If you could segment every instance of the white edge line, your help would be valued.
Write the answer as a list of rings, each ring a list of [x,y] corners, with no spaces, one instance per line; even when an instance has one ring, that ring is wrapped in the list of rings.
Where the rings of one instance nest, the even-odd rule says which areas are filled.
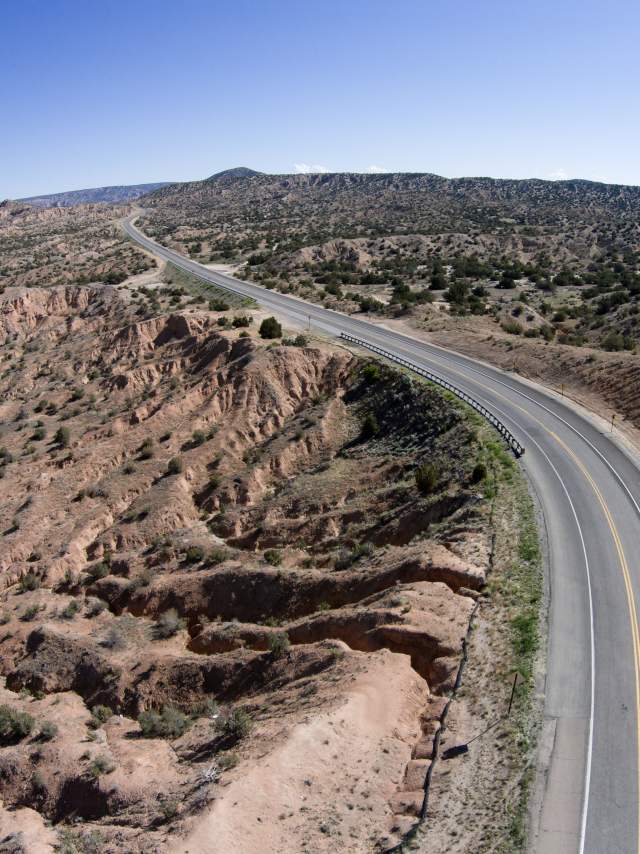
[[[589,799],[593,745],[595,665],[594,623],[592,594],[589,563],[583,534],[573,502],[562,478],[548,456],[535,439],[514,419],[498,408],[491,406],[512,422],[530,439],[547,461],[558,479],[569,502],[579,534],[584,557],[587,581],[590,617],[590,651],[591,663],[589,732],[582,813],[580,835],[579,854],[583,854],[584,850]],[[579,436],[605,463],[623,487],[640,515],[640,508],[623,479],[600,451],[578,430],[559,415],[523,391],[476,368],[470,364],[469,369],[515,392],[541,408],[557,419]],[[425,344],[425,349],[431,346],[426,342],[415,341],[407,336],[408,345]],[[371,324],[373,333],[379,330],[383,332],[394,332]],[[156,243],[148,238],[131,224],[136,232],[151,243]],[[230,281],[229,290],[234,290],[233,285]],[[176,255],[183,260],[179,253],[171,253]],[[233,281],[233,277],[222,276]],[[168,249],[160,244],[161,249]],[[193,266],[201,266],[193,262]],[[191,259],[184,258],[188,263]],[[206,267],[203,271],[209,272]],[[446,348],[441,348],[446,352]]]
[[[574,504],[567,488],[561,476],[545,451],[533,437],[512,417],[500,409],[496,408],[503,416],[518,426],[525,433],[532,444],[536,446],[546,460],[558,479],[570,505],[579,535],[583,552],[586,574],[589,606],[590,628],[590,698],[589,731],[584,783],[584,791],[581,818],[579,848],[579,854],[584,854],[590,790],[593,743],[595,696],[595,664],[594,615],[590,569],[584,537]]]

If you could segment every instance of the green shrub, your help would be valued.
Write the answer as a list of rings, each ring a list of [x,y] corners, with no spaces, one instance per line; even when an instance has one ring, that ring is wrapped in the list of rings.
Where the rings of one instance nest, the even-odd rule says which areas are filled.
[[[217,758],[217,762],[218,766],[222,771],[229,770],[235,767],[238,763],[238,758],[235,753],[227,752],[229,753],[224,753]]]
[[[181,457],[174,457],[169,460],[167,467],[167,473],[170,475],[175,475],[180,474],[183,470],[183,463]]]
[[[192,435],[191,444],[193,447],[197,447],[205,443],[207,439],[206,433],[201,430],[196,430]]]
[[[40,579],[34,572],[29,572],[20,578],[18,585],[18,590],[22,593],[29,591],[33,591],[39,588],[41,583]]]
[[[73,619],[80,609],[80,604],[77,600],[73,599],[68,604],[62,611],[60,615],[62,619]]]
[[[364,419],[361,426],[360,438],[364,441],[371,439],[379,433],[379,424],[374,414],[370,413]]]
[[[110,566],[104,561],[99,561],[91,566],[86,570],[88,577],[87,583],[92,583],[110,574]]]
[[[105,705],[97,705],[92,708],[92,716],[88,724],[91,729],[99,729],[104,723],[108,722],[113,715],[114,714],[111,708]]]
[[[222,732],[226,736],[236,741],[245,737],[250,731],[252,727],[252,722],[250,717],[244,709],[239,708],[234,710],[224,718],[221,719],[219,725]]]
[[[273,339],[282,337],[282,327],[275,317],[269,317],[263,320],[259,328],[259,335],[264,339]]]
[[[205,558],[205,553],[203,548],[199,546],[191,546],[186,549],[185,558],[186,562],[190,564],[201,562]]]
[[[472,472],[471,477],[471,481],[473,484],[477,484],[486,478],[487,474],[487,468],[485,464],[480,462],[476,464]]]
[[[375,364],[371,363],[363,367],[362,374],[363,378],[367,384],[372,384],[379,381],[381,375],[379,366]]]
[[[142,460],[146,460],[151,459],[154,455],[153,443],[153,439],[149,438],[142,443],[139,449],[139,455]]]
[[[107,607],[106,603],[102,600],[97,598],[91,598],[86,601],[86,609],[85,613],[88,618],[93,618],[97,616],[103,612]]]
[[[174,707],[164,706],[160,712],[152,710],[142,712],[138,719],[143,737],[148,738],[159,738],[174,739],[179,737],[185,733],[191,724],[190,718]]]
[[[282,561],[282,555],[280,551],[276,549],[267,549],[264,553],[264,558],[266,562],[273,566],[279,566]]]
[[[56,432],[54,438],[54,442],[60,446],[65,448],[69,446],[70,440],[70,432],[69,428],[65,426],[60,426]]]
[[[20,618],[21,620],[26,622],[34,620],[37,616],[40,610],[39,605],[35,604],[26,608]]]
[[[237,328],[248,327],[253,322],[251,317],[244,315],[239,316],[235,316],[232,321],[232,327]]]
[[[430,464],[424,464],[415,469],[415,479],[416,485],[420,493],[424,495],[431,494],[437,486],[438,476],[438,472],[434,465]]]
[[[40,726],[38,736],[40,740],[45,741],[49,741],[55,738],[58,733],[58,729],[57,725],[52,722],[48,721],[44,721]]]
[[[218,548],[211,551],[208,556],[207,561],[210,565],[217,565],[222,563],[229,558],[229,554],[225,549]]]
[[[96,778],[102,775],[112,773],[115,769],[115,765],[106,757],[102,755],[98,755],[94,759],[89,768],[90,774]]]
[[[34,719],[28,713],[17,710],[3,704],[0,707],[0,745],[4,746],[17,743],[31,734],[34,727]]]
[[[290,642],[286,632],[278,632],[270,635],[268,639],[268,648],[272,658],[277,659],[281,658],[286,654],[290,647]]]
[[[185,621],[179,617],[177,610],[174,608],[170,608],[159,616],[154,627],[154,633],[157,639],[166,639],[175,635],[185,627]]]
[[[508,320],[501,323],[501,328],[506,332],[510,334],[516,335],[520,335],[523,331],[523,327],[519,322],[515,321]]]

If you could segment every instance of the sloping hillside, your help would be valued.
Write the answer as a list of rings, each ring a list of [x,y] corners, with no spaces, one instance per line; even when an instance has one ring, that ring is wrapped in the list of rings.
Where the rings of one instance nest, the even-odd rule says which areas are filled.
[[[119,185],[85,189],[23,198],[19,200],[41,208],[58,207],[69,207],[84,204],[92,204],[96,203],[115,204],[127,203],[167,185],[167,182],[158,182],[135,185]]]

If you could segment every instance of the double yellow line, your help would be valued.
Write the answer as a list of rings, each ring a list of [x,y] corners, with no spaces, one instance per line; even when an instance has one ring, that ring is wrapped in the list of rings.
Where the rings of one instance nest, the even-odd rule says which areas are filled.
[[[535,422],[543,430],[555,440],[582,473],[594,492],[603,512],[613,539],[624,581],[631,628],[635,679],[636,724],[637,752],[636,760],[637,772],[637,846],[640,853],[640,633],[632,582],[627,561],[618,531],[606,501],[596,483],[584,464],[572,449],[553,431],[526,409],[493,389],[480,382],[474,381],[479,387],[503,400],[510,406],[514,406]],[[467,380],[467,375],[447,365],[448,370]],[[590,678],[594,679],[593,671]],[[590,793],[585,792],[585,798]]]
[[[638,625],[637,611],[631,578],[627,561],[618,531],[606,501],[593,478],[582,462],[572,450],[552,431],[545,427],[544,429],[553,437],[573,460],[593,490],[601,506],[613,538],[623,576],[628,606],[633,642],[634,671],[635,675],[636,727],[637,749],[637,777],[638,781],[637,802],[638,849],[640,852],[640,633]]]

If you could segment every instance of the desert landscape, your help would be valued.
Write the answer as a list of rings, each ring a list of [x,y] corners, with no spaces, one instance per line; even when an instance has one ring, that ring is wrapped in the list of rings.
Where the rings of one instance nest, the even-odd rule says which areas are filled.
[[[6,852],[225,852],[241,841],[242,852],[403,851],[517,851],[525,840],[540,712],[539,684],[545,603],[535,511],[521,473],[497,434],[465,405],[410,373],[314,333],[284,329],[252,300],[218,289],[131,243],[119,223],[137,210],[147,233],[216,269],[455,349],[559,389],[606,417],[615,410],[633,440],[638,422],[634,312],[637,272],[622,282],[637,246],[625,210],[637,202],[631,193],[609,249],[588,193],[584,208],[559,217],[566,196],[551,195],[537,240],[486,211],[521,199],[512,213],[525,218],[527,199],[512,188],[441,184],[431,176],[276,178],[240,169],[191,185],[166,186],[132,202],[4,202],[1,208],[0,346],[2,351],[0,422],[2,529],[0,827]],[[624,291],[630,344],[610,349],[592,322],[598,303]],[[481,193],[488,208],[471,220],[450,201],[455,192]],[[478,742],[472,754],[450,761],[442,756],[498,720],[497,736]],[[551,230],[560,234],[552,263],[539,266]],[[409,210],[425,210],[409,234],[401,197]],[[505,715],[515,672],[519,676],[512,713]],[[603,282],[615,267],[621,284]]]
[[[121,265],[134,253],[137,273],[124,284],[6,286],[1,298],[3,364],[1,419],[2,491],[2,748],[0,755],[5,851],[190,851],[228,850],[240,833],[244,850],[321,851],[346,843],[352,851],[387,850],[401,842],[420,817],[434,747],[461,665],[464,643],[489,571],[493,531],[491,516],[497,484],[514,466],[485,427],[439,391],[393,369],[300,334],[269,342],[256,333],[265,313],[219,292],[192,297],[125,242],[111,248]],[[511,654],[507,638],[498,660],[505,669]],[[88,210],[86,239],[94,239],[93,211]]]

